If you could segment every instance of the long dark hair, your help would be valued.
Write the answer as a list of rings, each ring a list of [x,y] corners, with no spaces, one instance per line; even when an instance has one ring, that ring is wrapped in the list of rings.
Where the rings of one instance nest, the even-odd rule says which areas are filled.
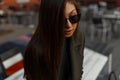
[[[34,34],[31,39],[31,40],[28,44],[25,51],[24,58],[24,64],[25,76],[30,80],[55,80],[57,79],[58,71],[59,66],[61,58],[61,54],[64,38],[65,37],[64,35],[65,19],[64,12],[66,0],[41,0],[39,12],[39,23],[37,28]],[[73,0],[69,0],[67,1],[71,1]]]

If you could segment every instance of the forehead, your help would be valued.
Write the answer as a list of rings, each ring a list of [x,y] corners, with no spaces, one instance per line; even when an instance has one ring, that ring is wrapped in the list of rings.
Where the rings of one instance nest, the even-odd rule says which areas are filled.
[[[65,8],[65,15],[68,15],[73,12],[77,12],[76,11],[75,5],[69,2],[67,2]]]

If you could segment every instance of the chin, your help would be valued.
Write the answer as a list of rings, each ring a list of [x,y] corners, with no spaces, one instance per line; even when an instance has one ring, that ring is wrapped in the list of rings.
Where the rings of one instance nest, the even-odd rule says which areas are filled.
[[[71,37],[72,35],[73,34],[69,35],[65,35],[65,37]]]

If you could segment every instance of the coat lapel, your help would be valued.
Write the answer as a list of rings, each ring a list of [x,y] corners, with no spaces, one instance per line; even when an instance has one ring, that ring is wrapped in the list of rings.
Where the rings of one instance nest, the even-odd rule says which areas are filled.
[[[82,35],[80,34],[82,33],[78,34],[75,36],[71,38],[70,44],[71,58],[72,66],[73,76],[73,80],[81,80],[82,72],[83,74],[82,68],[83,70],[82,66],[83,62],[83,47],[84,43],[83,40],[84,42]]]

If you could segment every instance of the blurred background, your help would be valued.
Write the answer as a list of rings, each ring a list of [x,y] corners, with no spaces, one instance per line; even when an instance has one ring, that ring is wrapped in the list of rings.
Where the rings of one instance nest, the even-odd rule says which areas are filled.
[[[80,2],[81,8],[81,15],[82,13],[81,20],[79,25],[79,29],[84,32],[86,38],[84,56],[84,61],[83,65],[84,69],[83,68],[84,72],[82,80],[108,80],[109,76],[112,80],[120,80],[120,65],[119,61],[120,53],[120,0],[77,0]],[[23,61],[23,55],[25,48],[27,44],[30,40],[37,26],[38,22],[38,16],[39,12],[40,0],[0,0],[0,80],[24,80],[23,77],[23,72],[24,72],[23,68],[23,64],[22,59]]]

